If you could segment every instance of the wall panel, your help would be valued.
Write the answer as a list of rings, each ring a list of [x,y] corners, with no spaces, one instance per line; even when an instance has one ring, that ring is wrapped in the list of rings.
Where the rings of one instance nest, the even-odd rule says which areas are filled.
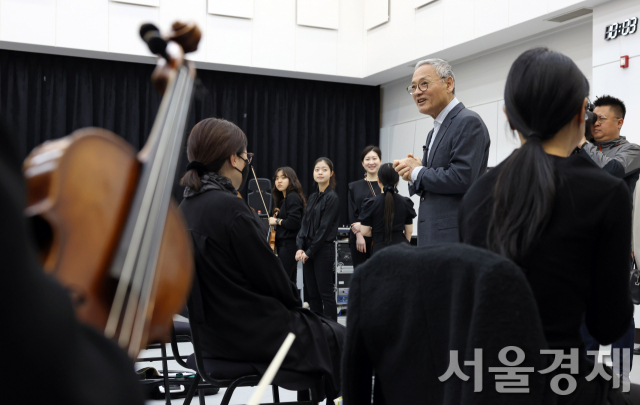
[[[475,39],[474,29],[475,17],[473,0],[448,0],[444,2],[444,19],[443,24],[447,29],[443,39],[444,49]]]
[[[159,26],[159,9],[157,8],[114,2],[109,2],[109,52],[150,56],[152,55],[147,46],[142,40],[139,35],[140,26],[145,23],[153,23]]]
[[[337,75],[337,50],[338,32],[335,30],[321,29],[302,26],[296,27],[296,64],[295,69],[298,71],[310,72],[331,75]]]
[[[108,52],[108,2],[101,0],[57,0],[56,15],[56,46],[60,47],[90,50]]]
[[[297,24],[306,26],[330,29],[339,29],[339,19],[340,9],[339,0],[325,0],[321,1],[315,0],[297,0]]]
[[[208,0],[208,13],[212,14],[243,18],[253,18],[254,14],[254,0]]]
[[[340,23],[338,31],[337,60],[337,74],[341,76],[361,77],[363,74],[365,36],[363,11],[364,7],[364,0],[340,0]]]
[[[0,40],[5,41],[55,46],[56,30],[55,18],[56,12],[56,0],[0,0]]]
[[[547,13],[547,2],[543,0],[509,0],[509,25],[512,26],[545,14]]]
[[[475,20],[474,23],[474,34],[476,38],[504,29],[509,27],[509,0],[475,0],[474,7]]]
[[[497,149],[498,127],[498,102],[485,104],[469,108],[474,112],[478,113],[484,122],[489,132],[491,143],[488,161],[488,167],[494,167],[497,163]]]
[[[214,15],[207,15],[207,33],[209,37],[206,46],[206,58],[208,62],[234,65],[251,66],[252,62],[252,27],[253,21],[249,19],[236,18]]]
[[[444,19],[444,6],[441,0],[428,5],[415,11],[415,32],[420,34],[420,41],[413,42],[414,49],[411,55],[412,58],[417,58],[424,55],[428,55],[444,48],[444,36],[445,32]]]
[[[254,17],[252,35],[252,66],[257,67],[288,70],[295,70],[296,27],[295,0],[254,0]]]
[[[366,0],[365,3],[364,13],[365,25],[365,29],[370,29],[386,22],[389,21],[389,0]]]

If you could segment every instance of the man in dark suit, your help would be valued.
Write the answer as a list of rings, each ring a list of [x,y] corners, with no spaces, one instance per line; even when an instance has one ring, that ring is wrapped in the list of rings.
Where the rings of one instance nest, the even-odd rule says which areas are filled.
[[[420,112],[434,117],[434,128],[428,133],[422,160],[409,155],[404,159],[394,161],[394,167],[403,179],[409,182],[410,195],[420,194],[418,233],[418,246],[426,246],[438,243],[458,241],[458,207],[462,198],[473,182],[486,171],[490,144],[489,133],[483,121],[477,113],[467,109],[455,98],[455,79],[450,65],[442,59],[431,59],[417,62],[411,85],[406,89],[412,96]]]

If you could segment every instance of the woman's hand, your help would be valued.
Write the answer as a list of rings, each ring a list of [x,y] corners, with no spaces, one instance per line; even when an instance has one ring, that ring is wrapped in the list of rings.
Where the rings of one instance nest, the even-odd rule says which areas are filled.
[[[304,251],[302,251],[301,258],[301,259],[304,265],[305,262],[306,264],[306,262],[309,258]]]
[[[362,253],[366,253],[366,243],[364,237],[361,233],[358,233],[356,236],[356,246],[358,251]]]
[[[352,224],[351,225],[351,229],[353,233],[357,235],[360,231],[361,222],[356,222]]]
[[[278,225],[277,224],[277,219],[274,217],[269,217],[268,222],[269,220],[269,225],[272,226]]]
[[[295,259],[297,261],[303,260],[302,259],[302,255],[304,254],[304,250],[299,250],[296,252]]]

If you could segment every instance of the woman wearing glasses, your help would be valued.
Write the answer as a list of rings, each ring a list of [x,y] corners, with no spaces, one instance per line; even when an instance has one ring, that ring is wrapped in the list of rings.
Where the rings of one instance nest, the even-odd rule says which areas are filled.
[[[304,263],[303,271],[305,288],[309,296],[304,298],[309,304],[312,311],[323,314],[330,319],[337,321],[337,307],[334,292],[333,265],[335,260],[335,252],[334,243],[339,225],[339,203],[338,196],[334,189],[336,185],[333,163],[327,158],[323,157],[315,161],[313,174],[319,190],[310,196],[300,230],[296,241],[298,250],[296,254],[296,260]]]
[[[180,206],[192,237],[196,271],[190,309],[200,314],[190,314],[193,319],[202,318],[203,323],[192,322],[192,326],[205,338],[200,343],[204,352],[211,358],[250,363],[255,366],[257,372],[263,373],[290,331],[297,336],[282,365],[282,369],[311,374],[323,375],[324,385],[316,388],[333,399],[339,391],[340,350],[338,344],[344,338],[344,327],[319,317],[303,307],[296,286],[291,282],[280,261],[273,253],[247,204],[237,196],[237,191],[246,181],[249,169],[249,159],[246,136],[235,124],[221,119],[209,118],[197,123],[189,137],[187,147],[189,163],[181,184],[185,186],[184,199]]]
[[[361,162],[365,171],[365,178],[349,183],[348,188],[348,197],[349,219],[352,231],[349,236],[349,246],[352,256],[353,264],[354,268],[363,263],[371,256],[372,240],[371,236],[364,236],[361,230],[361,223],[359,216],[362,208],[362,204],[365,199],[375,197],[381,194],[381,190],[378,184],[378,172],[381,162],[381,151],[379,147],[371,145],[364,148],[361,154]]]

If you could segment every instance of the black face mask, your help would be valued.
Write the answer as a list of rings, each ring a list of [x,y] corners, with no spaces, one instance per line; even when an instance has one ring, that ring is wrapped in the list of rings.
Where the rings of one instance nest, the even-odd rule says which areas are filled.
[[[245,167],[241,170],[235,167],[234,168],[242,174],[242,180],[241,184],[238,188],[238,191],[242,189],[246,183],[249,173],[249,168],[250,164],[248,160],[249,159],[245,159],[238,155],[241,159],[245,161]]]

